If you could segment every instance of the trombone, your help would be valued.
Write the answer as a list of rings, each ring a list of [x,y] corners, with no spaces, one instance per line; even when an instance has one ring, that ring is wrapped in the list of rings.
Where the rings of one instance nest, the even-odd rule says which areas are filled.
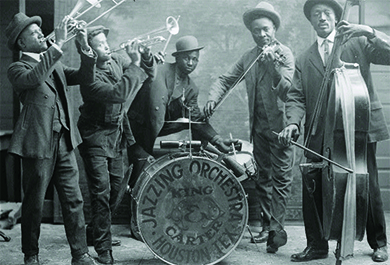
[[[159,43],[166,42],[166,43],[162,52],[163,53],[165,53],[165,51],[172,35],[174,35],[178,34],[179,30],[179,26],[178,21],[180,17],[179,15],[177,19],[171,16],[169,16],[166,20],[165,27],[153,30],[147,33],[127,41],[120,44],[118,49],[112,50],[111,53],[117,52],[126,48],[127,44],[128,45],[136,39],[140,40],[138,41],[139,45],[143,48],[149,47]],[[168,39],[168,40],[161,36],[159,36],[151,37],[151,35],[160,33],[164,32],[167,31],[170,33]]]
[[[80,29],[82,23],[86,23],[83,21],[77,21],[77,19],[86,13],[91,9],[95,7],[100,8],[101,7],[100,3],[104,0],[78,0],[75,6],[72,10],[69,15],[66,16],[70,17],[71,22],[69,23],[68,32],[69,32],[71,36],[67,38],[65,42],[67,42],[72,39],[76,36],[76,29]],[[114,0],[111,0],[115,5],[110,8],[85,25],[86,27],[88,26],[106,14],[126,1],[127,0],[122,0],[118,1]],[[48,41],[51,43],[55,43],[55,33],[54,31],[45,37],[43,41]],[[90,6],[83,11],[79,12],[86,4],[90,4]]]

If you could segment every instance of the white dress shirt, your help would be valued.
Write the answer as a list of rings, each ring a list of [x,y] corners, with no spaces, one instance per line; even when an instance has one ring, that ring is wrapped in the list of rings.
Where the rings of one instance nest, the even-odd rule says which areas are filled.
[[[318,49],[319,52],[321,57],[324,64],[325,66],[324,56],[325,50],[324,52],[324,47],[323,43],[325,39],[317,35],[317,39]],[[329,55],[331,54],[334,43],[336,32],[334,29],[326,38],[328,40],[329,48]]]

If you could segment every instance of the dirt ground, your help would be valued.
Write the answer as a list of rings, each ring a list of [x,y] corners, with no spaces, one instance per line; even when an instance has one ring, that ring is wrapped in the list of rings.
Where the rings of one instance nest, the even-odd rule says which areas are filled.
[[[236,248],[217,265],[258,265],[269,264],[273,265],[298,264],[290,261],[290,256],[294,253],[302,251],[306,245],[304,226],[301,224],[287,224],[286,229],[288,236],[288,241],[286,245],[280,248],[276,254],[267,254],[265,243],[261,244],[254,244],[250,243],[250,235],[247,229],[242,239]],[[121,246],[113,247],[113,253],[115,260],[115,264],[126,265],[149,265],[166,264],[153,254],[145,244],[130,237],[129,234],[129,227],[126,225],[113,225],[112,230],[114,238],[122,241]],[[41,227],[40,246],[40,260],[42,265],[69,265],[71,261],[70,251],[66,239],[63,225],[51,224],[44,223]],[[23,264],[23,255],[21,251],[21,246],[20,223],[10,230],[2,230],[7,236],[11,237],[11,241],[6,242],[0,237],[0,265],[18,265]],[[376,263],[371,260],[372,251],[368,245],[366,239],[360,242],[356,240],[355,245],[354,257],[341,263],[345,265],[353,265],[358,264],[362,265],[381,264],[389,265],[390,261],[383,263]],[[335,264],[335,258],[333,252],[336,246],[336,242],[331,240],[329,256],[325,259],[307,262],[301,264],[320,265]],[[387,229],[387,235],[390,236],[390,213],[386,213]],[[92,257],[98,257],[93,247],[88,247]]]

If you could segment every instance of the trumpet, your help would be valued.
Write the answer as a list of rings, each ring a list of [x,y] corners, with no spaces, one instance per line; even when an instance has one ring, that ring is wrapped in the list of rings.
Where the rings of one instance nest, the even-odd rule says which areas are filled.
[[[78,0],[75,6],[72,10],[69,15],[67,15],[70,19],[68,26],[68,35],[71,35],[64,41],[67,42],[75,37],[78,29],[82,28],[82,25],[85,24],[85,28],[106,14],[127,0],[122,0],[118,2],[114,0],[110,0],[115,4],[107,10],[91,21],[87,23],[81,20],[80,21],[76,20],[94,7],[99,8],[101,7],[100,3],[104,0]],[[54,31],[45,37],[43,41],[49,41],[49,43],[55,43],[55,33]],[[91,5],[83,11],[80,12],[83,7],[88,3]]]
[[[155,36],[155,37],[138,40],[138,44],[140,45],[140,49],[144,49],[152,46],[157,44],[165,42],[166,40],[164,37],[160,36]],[[112,50],[111,53],[114,53],[124,49],[131,43],[137,39],[138,38],[134,38],[134,39],[124,42],[120,44],[118,49]]]
[[[112,50],[111,53],[117,52],[124,49],[131,43],[137,39],[140,46],[144,49],[153,45],[161,43],[166,42],[166,44],[162,52],[165,53],[165,50],[170,39],[172,35],[176,35],[179,31],[179,26],[178,21],[180,17],[180,15],[177,19],[171,16],[169,16],[166,20],[165,27],[157,29],[156,29],[148,33],[144,34],[120,44],[118,49]],[[167,41],[164,37],[160,36],[151,37],[151,35],[160,33],[167,31],[170,33]]]

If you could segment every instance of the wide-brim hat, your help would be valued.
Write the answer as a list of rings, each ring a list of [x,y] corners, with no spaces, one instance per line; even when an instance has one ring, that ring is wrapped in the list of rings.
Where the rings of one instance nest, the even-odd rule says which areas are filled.
[[[266,17],[272,20],[275,25],[276,29],[276,30],[280,27],[280,23],[281,19],[279,13],[275,11],[274,6],[267,2],[261,2],[254,8],[252,8],[248,10],[243,14],[243,18],[245,26],[250,30],[250,25],[253,20],[263,17]]]
[[[311,14],[311,10],[315,5],[320,4],[324,4],[329,6],[334,10],[336,17],[337,21],[339,22],[343,11],[343,7],[335,0],[307,0],[305,3],[303,9],[306,17],[310,22]]]
[[[15,48],[15,44],[19,36],[26,27],[34,23],[35,23],[40,27],[42,23],[42,21],[41,17],[37,16],[29,17],[23,13],[19,12],[20,13],[15,14],[11,21],[5,30],[5,34],[8,39],[7,45],[9,49],[14,50]]]
[[[177,42],[176,43],[176,52],[172,53],[172,56],[176,56],[181,53],[192,51],[200,50],[204,48],[204,46],[199,46],[198,44],[198,40],[193,36],[184,36],[180,38],[179,38]]]

